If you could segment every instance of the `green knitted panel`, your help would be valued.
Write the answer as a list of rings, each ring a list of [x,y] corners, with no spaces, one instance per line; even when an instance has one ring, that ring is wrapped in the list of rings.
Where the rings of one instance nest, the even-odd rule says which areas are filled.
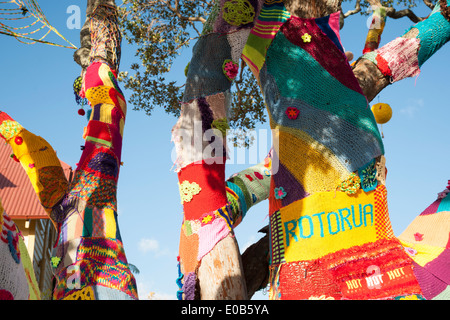
[[[267,71],[274,76],[281,96],[301,100],[314,107],[334,114],[374,136],[377,140],[382,151],[384,152],[383,143],[372,112],[369,107],[365,96],[345,86],[332,76],[311,56],[306,51],[290,42],[282,33],[278,33],[268,51],[267,58]],[[295,78],[285,78],[288,74],[295,75]]]

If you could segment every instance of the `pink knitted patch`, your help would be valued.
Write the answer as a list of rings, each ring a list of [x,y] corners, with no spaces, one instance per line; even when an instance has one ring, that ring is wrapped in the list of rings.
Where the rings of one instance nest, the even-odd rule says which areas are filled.
[[[386,60],[390,70],[391,70],[393,82],[401,80],[408,77],[413,77],[419,75],[420,72],[418,60],[418,52],[420,44],[420,40],[415,38],[410,39],[402,38],[396,38],[378,50],[377,49],[378,54]]]
[[[202,226],[197,233],[199,238],[199,246],[197,260],[200,261],[205,255],[211,251],[218,242],[227,236],[231,232],[227,225],[224,219],[220,218],[216,218],[209,224]]]

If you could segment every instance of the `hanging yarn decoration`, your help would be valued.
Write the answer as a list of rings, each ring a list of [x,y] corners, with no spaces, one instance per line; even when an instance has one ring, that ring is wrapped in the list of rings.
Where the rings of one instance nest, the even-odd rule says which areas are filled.
[[[84,106],[87,104],[87,99],[80,96],[80,92],[82,88],[82,77],[80,76],[76,78],[73,84],[73,89],[75,97],[76,102],[80,107],[78,111],[78,114],[82,116],[86,115],[85,114],[85,111],[83,107]]]
[[[241,26],[250,23],[252,23],[255,17],[255,11],[253,7],[248,0],[230,0],[225,3],[223,7],[223,19],[231,25],[237,26]]]
[[[388,122],[391,119],[392,115],[392,110],[389,104],[385,103],[375,103],[371,108],[372,111],[374,115],[375,119],[378,124],[384,124]]]
[[[371,108],[372,111],[374,115],[376,122],[381,125],[386,123],[391,119],[392,115],[392,110],[389,104],[385,103],[375,103]],[[382,136],[384,139],[384,135],[382,131]]]
[[[69,41],[50,24],[37,2],[33,0],[13,0],[9,1],[0,1],[0,34],[2,34],[16,38],[20,43],[29,44],[41,43],[64,48],[75,49],[78,48]],[[52,32],[58,36],[68,44],[65,45],[56,43],[45,40],[46,37]]]

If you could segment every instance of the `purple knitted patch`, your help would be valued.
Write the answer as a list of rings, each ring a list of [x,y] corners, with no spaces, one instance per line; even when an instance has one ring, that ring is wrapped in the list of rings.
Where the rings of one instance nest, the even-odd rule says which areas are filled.
[[[213,118],[213,114],[211,109],[205,98],[202,97],[198,99],[198,106],[201,114],[202,124],[202,129],[204,133],[207,129],[211,129],[211,126],[214,119]]]
[[[184,283],[183,288],[184,289],[182,289],[185,295],[185,300],[194,300],[195,298],[195,294],[197,277],[195,273],[196,272],[192,272],[186,275]]]

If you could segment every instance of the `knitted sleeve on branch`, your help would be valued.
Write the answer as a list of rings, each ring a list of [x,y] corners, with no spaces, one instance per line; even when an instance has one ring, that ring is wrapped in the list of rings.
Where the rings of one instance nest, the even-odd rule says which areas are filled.
[[[59,203],[67,192],[68,182],[65,176],[59,160],[55,152],[49,143],[41,137],[35,135],[24,128],[7,114],[1,111],[0,116],[0,134],[11,147],[12,151],[11,159],[20,162],[23,168],[27,174],[34,189],[44,209],[50,214],[53,207]],[[53,220],[58,218],[50,216]]]
[[[413,77],[419,75],[421,66],[450,39],[450,23],[441,13],[439,2],[427,19],[418,23],[406,31],[405,35],[394,40],[377,50],[366,54],[361,57],[372,61],[379,68],[383,75],[391,77],[392,83],[408,77]]]

